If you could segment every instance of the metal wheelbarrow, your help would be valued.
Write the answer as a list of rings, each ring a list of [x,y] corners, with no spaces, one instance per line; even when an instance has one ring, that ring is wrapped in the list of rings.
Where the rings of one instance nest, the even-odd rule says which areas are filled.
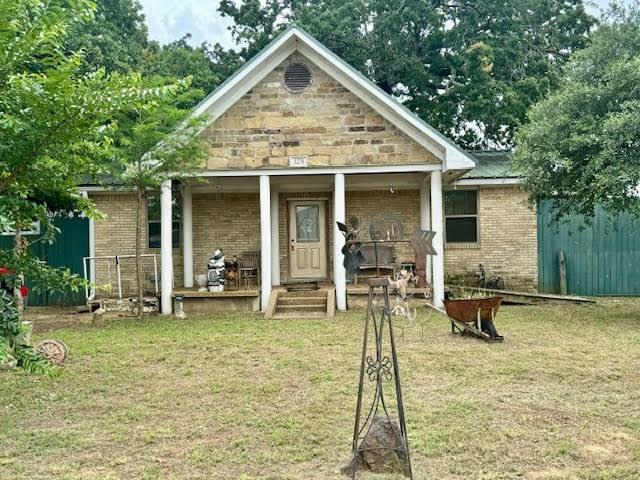
[[[458,333],[462,334],[469,333],[488,342],[503,341],[504,337],[498,334],[495,328],[495,317],[504,297],[495,296],[497,297],[474,299],[444,300],[445,309],[451,323],[452,334]]]

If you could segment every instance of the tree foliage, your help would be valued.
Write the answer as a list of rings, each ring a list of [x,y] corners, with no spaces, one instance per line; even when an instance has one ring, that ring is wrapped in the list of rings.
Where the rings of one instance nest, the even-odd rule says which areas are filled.
[[[212,46],[206,42],[195,48],[188,43],[189,35],[183,37],[166,45],[160,46],[155,43],[145,54],[143,69],[144,74],[152,77],[179,78],[192,77],[191,89],[196,90],[190,94],[191,104],[195,104],[219,85],[223,79],[231,75],[240,65],[238,56],[235,52],[225,50],[218,44]],[[183,100],[187,98],[183,95]]]
[[[528,124],[518,132],[515,165],[524,174],[524,186],[529,192],[531,203],[553,197],[557,221],[565,214],[576,213],[592,217],[596,206],[601,204],[613,212],[627,211],[640,216],[640,28],[640,3],[636,2],[627,9],[615,5],[605,17],[603,23],[593,35],[589,47],[574,54],[562,70],[562,81],[559,89],[530,110]]]
[[[63,46],[67,34],[78,25],[92,19],[95,6],[90,0],[52,0],[45,2],[33,0],[9,0],[0,3],[0,219],[4,230],[13,229],[19,232],[36,221],[40,222],[41,234],[38,241],[53,241],[57,232],[52,220],[53,213],[60,210],[74,211],[91,216],[99,216],[90,200],[79,194],[77,187],[81,177],[102,175],[108,171],[113,154],[113,138],[117,128],[116,117],[133,108],[143,96],[149,104],[163,95],[162,88],[141,86],[139,75],[109,74],[102,68],[84,73],[81,53],[65,53]],[[0,250],[0,265],[28,276],[39,287],[53,292],[81,288],[82,280],[65,269],[50,268],[29,254],[25,244],[19,240],[15,249]]]
[[[582,0],[489,0],[482,2],[466,0],[249,0],[242,2],[222,0],[219,11],[236,21],[231,31],[239,45],[244,45],[242,56],[247,59],[254,55],[290,21],[295,21],[384,90],[402,100],[406,106],[432,125],[452,137],[462,146],[475,148],[511,145],[515,128],[524,121],[528,108],[555,87],[558,81],[555,68],[564,62],[571,52],[584,46],[594,19],[585,12]]]
[[[131,109],[120,121],[121,128],[115,139],[115,149],[110,173],[115,176],[119,185],[137,191],[136,240],[135,250],[138,298],[138,318],[142,319],[143,291],[144,282],[142,274],[142,226],[146,218],[145,214],[149,193],[158,191],[165,180],[178,180],[194,173],[204,160],[205,152],[202,138],[198,135],[203,125],[204,118],[191,116],[191,109],[179,106],[185,103],[189,104],[191,78],[167,83],[161,78],[156,78],[157,85],[154,98],[150,101],[147,95],[147,82],[143,82],[139,76],[137,86],[138,96]],[[182,97],[187,93],[187,101]]]
[[[94,17],[92,21],[75,23],[65,39],[65,47],[67,51],[73,53],[82,52],[83,57],[82,72],[90,72],[103,68],[110,73],[118,72],[123,73],[140,71],[143,60],[145,50],[149,48],[148,31],[140,3],[136,0],[101,0],[96,2],[96,8]]]
[[[185,107],[195,105],[238,67],[238,55],[231,50],[225,50],[219,44],[211,45],[207,43],[194,47],[189,42],[190,34],[164,45],[149,39],[148,32],[140,3],[135,0],[98,0],[95,17],[91,22],[77,23],[66,38],[65,47],[69,52],[83,52],[82,72],[90,72],[103,68],[108,72],[139,72],[145,77],[163,77],[168,80],[192,76],[191,93],[181,95]]]
[[[91,204],[77,193],[78,175],[95,171],[95,159],[101,157],[109,146],[108,135],[111,126],[106,122],[120,106],[130,101],[126,78],[121,76],[109,77],[102,69],[88,75],[77,75],[81,60],[79,55],[62,55],[60,46],[72,25],[92,19],[94,4],[87,0],[53,0],[44,3],[32,0],[11,0],[0,3],[0,120],[0,210],[4,216],[3,227],[19,230],[39,220],[44,240],[51,241],[56,233],[51,217],[53,209],[62,207],[94,214]],[[28,273],[36,278],[40,275],[47,280],[46,287],[53,291],[62,290],[70,284],[78,288],[80,282],[63,270],[48,269],[37,260],[29,256],[24,249],[0,250],[0,264],[14,271]]]

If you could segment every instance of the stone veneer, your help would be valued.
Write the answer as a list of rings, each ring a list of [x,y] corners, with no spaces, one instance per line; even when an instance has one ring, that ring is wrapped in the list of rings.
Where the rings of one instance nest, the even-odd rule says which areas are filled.
[[[377,165],[439,163],[436,157],[403,133],[308,60],[296,53],[276,68],[221,116],[205,129],[204,133],[210,140],[209,156],[206,165],[207,169],[281,168],[289,166],[289,156],[308,156],[309,167],[345,165]],[[304,62],[313,73],[313,81],[310,87],[302,93],[290,93],[282,83],[283,71],[290,62]]]

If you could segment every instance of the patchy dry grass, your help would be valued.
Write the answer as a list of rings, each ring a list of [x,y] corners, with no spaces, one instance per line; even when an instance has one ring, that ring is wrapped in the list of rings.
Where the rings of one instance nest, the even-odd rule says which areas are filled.
[[[360,314],[350,314],[331,321],[266,321],[256,316],[233,316],[179,320],[154,318],[138,325],[134,320],[114,320],[101,329],[78,324],[37,335],[58,337],[69,345],[72,355],[62,377],[51,381],[15,373],[0,373],[0,479],[334,479],[349,455],[362,323]],[[416,479],[564,479],[597,480],[640,479],[640,300],[602,300],[594,307],[505,307],[498,316],[499,330],[507,337],[503,345],[488,345],[473,339],[450,336],[447,321],[439,315],[425,313],[418,319],[424,326],[424,339],[420,338],[420,327],[405,330],[400,349],[406,406]]]

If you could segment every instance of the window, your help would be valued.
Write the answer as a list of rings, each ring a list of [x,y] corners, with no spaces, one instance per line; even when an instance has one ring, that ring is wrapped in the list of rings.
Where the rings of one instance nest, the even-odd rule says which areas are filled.
[[[477,190],[445,191],[445,240],[447,244],[456,243],[478,243],[478,229]]]
[[[319,225],[319,205],[301,205],[296,207],[296,218],[297,240],[299,242],[320,242]]]
[[[160,200],[159,195],[153,195],[148,198],[147,212],[148,226],[148,248],[161,248],[161,223]],[[180,244],[180,225],[182,209],[181,206],[181,198],[179,195],[179,190],[173,189],[172,196],[172,248],[179,248]]]

